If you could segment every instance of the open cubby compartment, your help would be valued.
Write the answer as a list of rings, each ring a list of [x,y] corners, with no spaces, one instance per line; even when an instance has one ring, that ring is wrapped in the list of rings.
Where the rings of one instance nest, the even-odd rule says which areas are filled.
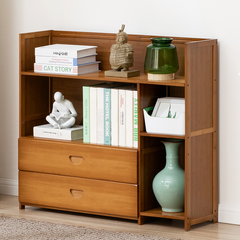
[[[157,135],[161,136],[161,134],[152,134],[146,133],[145,120],[144,121],[143,109],[145,108],[154,106],[158,98],[167,97],[179,97],[184,98],[185,96],[185,91],[184,87],[175,86],[157,85],[141,84],[140,87],[140,102],[139,100],[140,110],[139,116],[140,120],[140,128],[139,126],[141,136],[144,136]],[[183,138],[184,140],[184,136],[172,136],[174,139],[174,137],[179,138]],[[167,137],[171,137],[170,134],[169,136],[165,136]]]
[[[139,193],[142,200],[140,206],[140,214],[141,222],[144,223],[147,219],[147,217],[151,217],[168,218],[173,219],[184,220],[184,212],[178,213],[172,213],[162,212],[161,207],[157,201],[155,197],[153,192],[152,185],[153,180],[157,173],[158,173],[165,167],[166,161],[166,153],[164,145],[162,142],[163,138],[155,137],[141,136],[141,142],[140,163],[140,168],[141,170],[139,174],[140,183],[139,184],[140,186]],[[183,140],[179,148],[179,163],[182,169],[185,170],[185,141]]]

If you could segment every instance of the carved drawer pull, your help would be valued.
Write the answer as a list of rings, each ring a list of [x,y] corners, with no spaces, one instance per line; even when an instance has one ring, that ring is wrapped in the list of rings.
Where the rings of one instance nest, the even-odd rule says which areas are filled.
[[[83,195],[83,190],[70,189],[70,191],[71,195],[75,198],[81,198]]]
[[[73,165],[80,165],[82,163],[83,159],[82,157],[73,156],[69,156],[69,158]]]

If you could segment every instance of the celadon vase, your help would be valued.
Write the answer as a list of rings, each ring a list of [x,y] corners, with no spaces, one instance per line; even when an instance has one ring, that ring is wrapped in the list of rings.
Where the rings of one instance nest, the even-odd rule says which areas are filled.
[[[181,144],[182,140],[173,139],[173,140],[162,141],[165,146],[166,152],[166,163],[165,168],[158,173],[155,177],[152,185],[154,194],[157,200],[162,207],[162,211],[167,212],[183,212],[184,206],[184,195],[185,175],[184,170],[180,167],[179,162],[178,152],[180,144]]]

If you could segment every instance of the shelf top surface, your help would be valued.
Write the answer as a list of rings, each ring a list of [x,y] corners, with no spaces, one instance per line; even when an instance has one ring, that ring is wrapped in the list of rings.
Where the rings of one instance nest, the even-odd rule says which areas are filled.
[[[132,77],[128,78],[114,77],[105,77],[104,72],[104,71],[97,72],[95,73],[91,73],[74,76],[68,75],[51,74],[41,73],[36,73],[32,70],[28,71],[22,71],[21,73],[22,75],[37,76],[42,76],[60,78],[69,78],[76,79],[93,80],[106,81],[117,82],[138,83],[145,84],[162,85],[171,86],[175,86],[184,87],[185,85],[185,81],[184,77],[179,77],[173,80],[161,81],[148,81],[147,76],[147,74],[143,73],[140,74],[140,76]]]

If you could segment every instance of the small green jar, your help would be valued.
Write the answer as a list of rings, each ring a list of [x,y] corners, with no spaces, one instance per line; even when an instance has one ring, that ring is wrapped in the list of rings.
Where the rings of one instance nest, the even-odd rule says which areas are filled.
[[[173,39],[171,38],[151,38],[152,44],[148,45],[147,47],[144,65],[144,69],[146,73],[155,74],[171,74],[177,72],[179,68],[179,66],[177,54],[176,47],[172,44],[171,43]]]

